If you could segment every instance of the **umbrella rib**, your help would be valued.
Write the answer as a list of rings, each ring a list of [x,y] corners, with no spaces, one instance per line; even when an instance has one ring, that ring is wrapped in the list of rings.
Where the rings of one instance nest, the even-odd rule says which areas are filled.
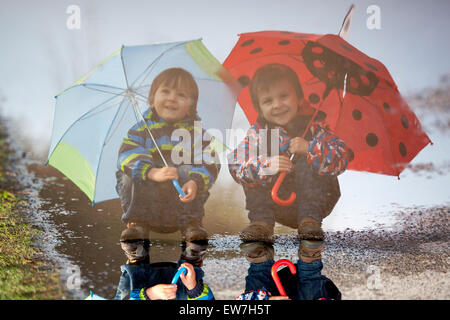
[[[110,102],[112,100],[118,96],[113,96],[115,97],[112,97],[98,105],[81,115],[79,118],[72,122],[72,124],[68,127],[59,140],[55,145],[55,147],[52,152],[48,157],[47,161],[50,159],[53,154],[54,150],[55,152],[56,147],[62,140],[70,129],[81,119],[86,115],[105,104]]]
[[[138,80],[140,78],[146,74],[147,74],[142,80],[140,84],[143,85],[141,84],[145,81],[155,65],[162,57],[165,53],[177,47],[184,45],[187,42],[181,42],[170,47],[165,50],[156,58],[149,64],[146,68],[136,79],[133,83],[133,87]]]
[[[378,106],[375,104],[371,102],[362,96],[360,96],[361,98],[369,104],[373,106],[374,108],[378,109]]]
[[[313,81],[314,79],[315,78],[311,78],[310,80],[304,82],[304,84],[312,85],[315,84],[322,82],[321,80],[317,80]]]
[[[121,89],[123,88],[118,88],[110,86],[104,86],[106,87],[115,88],[123,91],[120,93],[114,93],[107,91],[102,90],[90,87],[88,87],[85,85],[83,85],[87,88],[91,90],[100,92],[107,93],[111,94],[115,96],[125,96],[125,90]],[[135,91],[133,91],[136,96],[137,97],[141,98],[142,96],[143,100],[141,101],[146,101],[147,98],[141,94]],[[102,84],[101,86],[103,86]]]
[[[95,109],[97,109],[97,107],[93,109],[92,109],[87,113],[83,116],[77,120],[84,120],[96,115],[106,110],[116,106],[120,104],[121,103],[115,103],[109,106],[104,109],[99,110],[95,112],[91,112]]]
[[[99,159],[97,166],[95,181],[95,185],[97,185],[97,181],[100,164],[107,138],[109,137],[111,130],[112,127],[114,122],[117,118],[118,112],[119,114],[120,106],[119,108],[119,109],[115,114],[110,126],[109,127],[104,139],[100,154]],[[94,186],[93,204],[94,206],[95,202],[96,186],[95,188]],[[125,101],[125,95],[122,100],[121,102],[120,100],[120,105]],[[123,115],[122,118],[123,120]]]
[[[277,56],[288,57],[298,62],[305,63],[300,60],[293,58],[293,56],[288,54],[274,53],[273,54],[269,54],[255,58],[251,57],[236,64],[231,67],[231,69],[234,69],[242,64],[246,63],[250,61],[251,62],[259,59],[268,57],[273,56]]]
[[[108,135],[110,135],[108,131],[108,134],[105,139],[104,145],[107,145],[105,144],[109,143]],[[117,123],[120,123],[124,117],[125,115],[125,111],[122,115],[122,116],[119,122]],[[117,130],[118,126],[117,125],[116,129],[112,130],[112,135]],[[121,104],[125,101],[127,100],[123,99],[120,103]],[[111,123],[113,123],[115,121],[116,117],[115,117]],[[112,128],[112,125],[111,126]]]
[[[127,88],[128,90],[129,88],[128,78],[126,70],[124,63],[123,54],[123,50],[124,46],[122,44],[122,47],[120,51],[121,62],[124,74],[126,84]]]
[[[88,84],[83,84],[79,85],[82,86],[88,89],[99,92],[106,93],[116,96],[123,95],[123,92],[126,91],[122,88],[107,85],[93,84],[87,83]],[[105,88],[109,88],[122,91],[120,92],[122,93],[115,93],[111,91],[103,90],[94,87],[96,86]]]
[[[293,55],[288,54],[287,56],[290,57],[290,58],[302,63],[304,63],[304,60],[302,59],[300,59]]]
[[[339,97],[340,107],[338,115],[336,122],[336,126],[334,127],[337,127],[337,122],[338,124],[340,119],[341,119],[343,107],[343,99],[342,101],[341,96],[339,90],[340,89],[335,88],[335,89],[337,93],[338,99]]]

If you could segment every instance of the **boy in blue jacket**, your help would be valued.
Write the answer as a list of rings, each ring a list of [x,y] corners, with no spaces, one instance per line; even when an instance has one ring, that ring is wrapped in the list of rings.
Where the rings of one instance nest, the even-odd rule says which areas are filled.
[[[146,239],[142,239],[142,235],[136,228],[128,228],[121,234],[121,246],[128,258],[126,263],[120,267],[122,273],[121,274],[116,294],[114,299],[119,300],[129,299],[132,300],[166,300],[170,299],[185,300],[210,300],[214,299],[214,295],[208,285],[203,282],[204,273],[201,267],[208,245],[207,241],[183,242],[181,257],[177,263],[169,262],[150,263],[149,250],[149,241]],[[181,274],[176,284],[171,284],[172,280],[177,272],[182,266],[187,269],[186,274]]]
[[[116,188],[119,194],[123,211],[122,220],[129,227],[139,228],[145,235],[150,230],[162,233],[170,233],[180,230],[184,241],[205,240],[208,235],[202,224],[204,213],[204,205],[209,196],[209,191],[218,176],[220,165],[217,157],[209,142],[203,139],[203,130],[197,134],[193,132],[200,129],[193,123],[200,120],[197,114],[198,87],[191,74],[180,67],[162,71],[153,81],[149,92],[148,101],[150,108],[144,113],[145,125],[142,120],[130,129],[119,150],[117,180]],[[180,142],[179,136],[172,137],[173,132],[180,129],[189,133],[191,140]],[[179,197],[171,182],[173,179],[179,180],[182,190],[187,195],[183,198]],[[172,160],[172,152],[189,156],[189,163]],[[169,166],[165,166],[148,131],[146,125],[151,132]]]

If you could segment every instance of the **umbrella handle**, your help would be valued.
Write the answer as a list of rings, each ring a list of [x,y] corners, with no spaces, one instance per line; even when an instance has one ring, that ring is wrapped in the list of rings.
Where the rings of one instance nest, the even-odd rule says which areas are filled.
[[[186,195],[182,190],[180,185],[177,180],[172,180],[172,182],[178,192],[181,196],[183,199]]]
[[[272,199],[273,199],[276,204],[283,206],[288,206],[292,204],[295,201],[296,197],[296,193],[292,192],[290,196],[287,200],[280,199],[278,196],[278,191],[286,175],[286,171],[282,171],[284,172],[281,172],[274,185],[271,192]]]
[[[292,275],[296,274],[297,272],[295,265],[289,260],[285,259],[280,259],[273,264],[271,270],[271,275],[281,296],[285,296],[287,295],[284,289],[278,276],[278,268],[282,265],[287,265],[289,268]]]
[[[181,267],[183,268],[180,268],[174,276],[171,282],[171,284],[176,284],[181,274],[182,273],[186,274],[187,270],[187,268],[185,267]]]

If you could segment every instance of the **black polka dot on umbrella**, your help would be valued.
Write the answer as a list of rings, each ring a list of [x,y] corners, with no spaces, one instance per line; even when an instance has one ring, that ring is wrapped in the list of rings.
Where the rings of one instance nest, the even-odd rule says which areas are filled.
[[[400,142],[399,145],[399,151],[400,153],[404,158],[407,154],[407,149],[404,143]]]
[[[277,43],[280,45],[284,45],[282,46],[290,44],[290,41],[288,40],[282,40]]]
[[[259,47],[257,48],[256,48],[251,51],[250,50],[250,54],[255,54],[261,52],[263,49]]]
[[[371,69],[375,71],[379,71],[378,70],[375,66],[368,62],[365,62],[365,65]]]
[[[248,76],[244,75],[238,78],[238,82],[243,86],[241,87],[247,87],[250,82],[250,78]]]
[[[354,120],[357,120],[358,121],[362,119],[362,114],[360,110],[356,109],[354,109],[352,113],[352,118],[353,116]]]
[[[407,129],[409,128],[409,122],[408,118],[404,115],[402,115],[401,119],[401,123],[404,128]]]
[[[369,146],[374,147],[378,144],[378,139],[377,135],[373,133],[368,133],[366,137],[366,142]]]
[[[288,31],[281,31],[281,34],[292,34],[292,32]]]
[[[345,44],[341,44],[340,43],[341,47],[350,52],[352,52],[352,49],[346,45]]]
[[[319,110],[316,115],[315,120],[322,121],[323,121],[327,118],[327,114],[324,112],[320,110]]]
[[[354,151],[350,148],[349,147],[348,152],[349,162],[353,161],[355,156],[354,153]]]
[[[390,105],[387,103],[383,103],[383,107],[386,112],[390,113],[391,111]]]
[[[390,87],[395,89],[395,85],[389,81],[386,80],[386,82]]]
[[[319,95],[315,93],[311,93],[308,98],[309,102],[313,104],[317,104],[320,100],[320,99]]]
[[[241,47],[245,47],[251,45],[253,43],[254,43],[255,40],[254,39],[251,39],[247,40],[241,44]]]
[[[306,39],[309,37],[302,35],[297,35],[295,36],[294,37],[294,38],[301,39]]]

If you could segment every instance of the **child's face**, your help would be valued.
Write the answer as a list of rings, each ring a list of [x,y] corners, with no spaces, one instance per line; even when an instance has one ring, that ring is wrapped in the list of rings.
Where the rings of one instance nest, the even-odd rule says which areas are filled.
[[[287,124],[297,115],[301,101],[298,97],[295,90],[288,80],[282,78],[282,80],[275,82],[268,87],[267,90],[258,90],[258,96],[259,104],[262,115],[268,122],[278,125],[283,126]]]
[[[191,98],[187,90],[182,88],[176,88],[163,84],[156,90],[153,99],[152,106],[156,111],[159,116],[163,119],[168,122],[175,122],[179,121],[183,119],[188,115],[193,103]]]

